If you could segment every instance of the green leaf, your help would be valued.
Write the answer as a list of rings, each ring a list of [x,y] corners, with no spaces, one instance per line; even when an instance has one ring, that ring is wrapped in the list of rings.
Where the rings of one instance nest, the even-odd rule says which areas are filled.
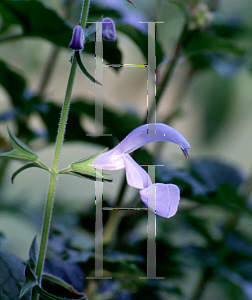
[[[206,143],[213,142],[218,133],[222,130],[224,125],[226,121],[229,121],[230,112],[235,105],[234,100],[235,100],[234,96],[235,88],[233,79],[225,77],[219,75],[214,72],[208,72],[206,79],[202,84],[204,88],[195,90],[196,99],[198,102],[197,106],[202,107],[203,114],[203,118],[202,135]]]
[[[61,173],[63,174],[67,174],[75,176],[81,178],[88,179],[93,181],[100,180],[111,182],[114,181],[111,178],[107,177],[103,174],[101,172],[97,172],[97,174],[96,175],[92,175],[79,172],[75,171],[70,171],[66,173]]]
[[[135,114],[131,112],[125,112],[123,113],[112,109],[108,109],[104,104],[103,109],[103,125],[107,128],[106,132],[110,133],[114,136],[120,141],[129,133],[137,127],[141,125],[141,121],[139,117]],[[81,116],[86,115],[95,120],[95,103],[92,102],[85,99],[79,99],[74,99],[71,107],[71,111],[77,113]],[[103,101],[106,103],[106,100]]]
[[[36,239],[36,236],[35,236],[32,242],[29,252],[29,263],[31,267],[32,270],[35,270],[37,263],[37,255],[38,251]]]
[[[107,61],[110,64],[121,64],[122,62],[122,54],[119,48],[118,49],[118,44],[117,40],[113,41],[103,41],[103,59]],[[91,54],[95,54],[95,43],[86,43],[83,51]],[[112,68],[115,69],[117,71],[121,69],[119,68]]]
[[[73,293],[73,294],[80,295],[85,295],[85,293],[81,293],[75,290],[73,286],[64,281],[57,277],[49,274],[43,274],[42,279],[43,277],[43,281],[49,281],[58,285]]]
[[[32,290],[32,288],[38,284],[37,282],[37,278],[32,269],[31,268],[30,264],[28,263],[25,270],[26,281],[25,282],[21,289],[19,297],[19,300],[22,297],[31,290]]]
[[[13,14],[8,11],[5,11],[5,12],[1,14],[1,21],[0,34],[1,34],[7,31],[11,26],[11,25],[16,23],[16,19],[14,15],[13,17]]]
[[[94,121],[95,117],[95,103],[82,98],[75,98],[72,102],[68,120],[68,129],[65,138],[66,141],[75,141],[79,140],[101,145],[105,147],[112,148],[129,133],[137,127],[141,125],[141,119],[133,112],[128,112],[124,113],[114,110],[108,109],[104,104],[103,111],[103,117],[104,133],[111,133],[113,138],[109,139],[105,136],[98,136],[94,138],[87,135],[88,132],[83,128],[82,124],[84,116],[90,116]],[[46,104],[46,109],[42,112],[40,114],[47,128],[49,141],[54,142],[57,134],[58,126],[58,119],[54,117],[60,114],[61,109],[60,106],[50,102]],[[105,104],[106,100],[104,100]]]
[[[180,1],[175,0],[173,1],[169,1],[169,4],[175,5],[179,10],[182,14],[186,21],[189,22],[191,19],[191,15],[189,10],[188,5],[187,5],[184,3]]]
[[[73,27],[59,16],[56,12],[39,1],[14,1],[0,0],[0,11],[1,17],[7,15],[8,15],[8,28],[11,24],[17,24],[22,26],[24,36],[30,36],[43,38],[55,44],[55,45],[67,48],[71,40]],[[104,45],[103,53],[103,57],[108,63],[121,64],[122,56],[121,52],[117,46],[117,41],[113,42],[108,42],[106,41],[102,44]],[[95,54],[95,43],[85,44],[84,52]],[[114,68],[115,70],[119,70],[119,68]]]
[[[0,299],[9,300],[19,299],[20,290],[25,281],[24,271],[25,267],[21,259],[9,253],[0,250]],[[30,293],[28,293],[22,297],[22,300],[30,300]]]
[[[9,95],[11,99],[14,106],[21,105],[23,101],[23,94],[25,90],[26,84],[25,79],[19,74],[12,69],[9,65],[2,61],[0,61],[0,83]]]
[[[47,170],[49,169],[45,168],[38,163],[40,162],[32,162],[34,163],[29,163],[24,165],[24,166],[21,167],[12,174],[11,179],[12,183],[14,183],[14,180],[17,175],[24,170],[30,168],[35,167]]]
[[[5,158],[17,160],[32,161],[36,161],[38,160],[38,156],[26,145],[16,137],[15,136],[10,130],[11,129],[7,128],[10,137],[11,143],[14,149],[8,152],[0,154],[0,158]]]
[[[122,13],[118,10],[109,8],[106,6],[101,6],[97,4],[93,3],[93,1],[92,0],[90,4],[89,17],[88,21],[95,21],[99,19],[102,15],[112,18],[114,21],[122,18]]]
[[[199,54],[215,52],[226,52],[234,54],[239,56],[244,55],[245,52],[244,49],[234,44],[234,43],[227,39],[220,37],[216,35],[205,32],[198,30],[193,30],[195,31],[187,32],[185,33],[183,45],[184,54],[189,56]]]
[[[71,39],[72,34],[72,30],[71,26],[64,21],[55,11],[45,6],[42,2],[38,1],[11,1],[1,0],[0,5],[0,11],[2,16],[8,14],[11,18],[13,24],[18,24],[22,26],[25,36],[32,36],[41,37],[46,39],[50,41],[59,46],[67,47]]]
[[[68,298],[64,298],[56,296],[50,293],[49,293],[42,288],[38,285],[35,286],[35,287],[40,295],[42,295],[44,299],[49,300],[74,300],[71,298],[72,299]],[[87,296],[83,296],[85,297],[77,298],[80,300],[88,300]]]
[[[133,26],[131,25],[129,25],[121,24],[117,26],[117,29],[127,35],[128,35],[129,39],[130,37],[140,49],[147,61],[148,55],[148,35],[142,32]],[[156,65],[158,66],[163,60],[164,55],[160,44],[157,40],[156,43]]]
[[[103,85],[98,81],[90,74],[89,73],[86,69],[82,62],[80,54],[80,51],[75,51],[75,56],[78,64],[81,70],[84,74],[86,76],[94,83],[96,83],[100,85]]]

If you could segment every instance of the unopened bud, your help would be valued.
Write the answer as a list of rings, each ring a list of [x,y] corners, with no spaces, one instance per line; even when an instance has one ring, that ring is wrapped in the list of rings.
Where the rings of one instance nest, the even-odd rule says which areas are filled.
[[[116,39],[116,31],[114,21],[110,18],[104,18],[102,21],[102,27],[103,39],[109,41],[115,41]]]
[[[192,10],[191,13],[192,20],[190,24],[189,23],[189,28],[192,30],[205,27],[213,18],[213,13],[209,10],[208,6],[204,3],[200,3],[197,7]]]
[[[74,28],[73,32],[72,39],[69,45],[69,49],[70,48],[74,50],[83,50],[84,46],[84,41],[85,39],[84,32],[83,28],[79,25],[78,25]]]

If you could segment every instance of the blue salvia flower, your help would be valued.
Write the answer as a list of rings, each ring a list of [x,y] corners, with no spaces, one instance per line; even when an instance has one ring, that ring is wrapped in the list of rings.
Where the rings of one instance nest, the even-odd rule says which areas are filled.
[[[159,183],[153,184],[147,172],[135,162],[135,160],[128,154],[148,143],[158,141],[164,141],[176,143],[180,146],[186,158],[189,158],[187,149],[191,148],[189,144],[183,136],[183,135],[171,127],[161,123],[155,123],[156,135],[147,134],[148,130],[148,126],[147,124],[139,127],[134,130],[121,142],[115,147],[109,151],[104,153],[99,156],[92,162],[92,167],[103,170],[117,170],[125,168],[126,172],[127,183],[133,187],[139,189],[141,199],[148,208],[160,216],[168,218],[174,216],[177,210],[180,198],[180,193],[179,189],[176,185]],[[150,199],[155,199],[155,201],[150,201]],[[155,124],[149,124],[151,126]]]

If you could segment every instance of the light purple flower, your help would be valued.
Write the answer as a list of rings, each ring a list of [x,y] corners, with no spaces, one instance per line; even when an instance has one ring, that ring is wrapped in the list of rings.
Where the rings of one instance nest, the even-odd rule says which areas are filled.
[[[107,17],[107,18],[102,19],[102,28],[103,40],[111,41],[115,41],[116,39],[116,31],[114,21],[110,18]]]
[[[154,211],[159,215],[167,218],[171,217],[176,213],[180,197],[178,186],[171,184],[166,184],[160,183],[152,184],[151,180],[147,172],[135,162],[133,158],[128,154],[148,143],[158,141],[163,141],[172,142],[178,144],[182,150],[186,158],[189,158],[187,150],[191,147],[181,133],[169,126],[161,123],[157,123],[155,124],[143,125],[134,130],[121,142],[115,147],[109,151],[102,154],[95,159],[91,165],[95,168],[105,170],[117,170],[125,168],[126,172],[127,183],[131,186],[140,190],[140,195],[141,199],[150,210]],[[149,126],[155,126],[156,134],[147,134]]]
[[[85,37],[83,28],[79,25],[78,25],[74,28],[73,32],[72,39],[69,45],[69,48],[79,51],[79,50],[83,50],[84,46],[84,43]]]

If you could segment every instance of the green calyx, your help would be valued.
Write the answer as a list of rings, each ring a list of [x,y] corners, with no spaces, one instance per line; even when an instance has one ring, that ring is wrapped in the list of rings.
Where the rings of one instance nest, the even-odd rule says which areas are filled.
[[[7,128],[13,149],[11,151],[3,153],[0,153],[0,158],[11,159],[16,160],[27,161],[31,162],[23,166],[13,173],[12,178],[11,176],[12,184],[16,176],[24,170],[29,168],[34,167],[40,168],[45,170],[50,171],[50,170],[46,165],[42,163],[36,153],[35,153],[26,145],[21,141],[12,133],[8,127]]]
[[[102,171],[97,169],[92,166],[93,161],[99,156],[103,153],[107,151],[107,149],[104,150],[97,154],[73,163],[72,163],[70,167],[64,170],[59,171],[59,173],[64,174],[68,174],[76,176],[83,178],[87,178],[92,180],[96,180],[96,179],[100,180],[109,181],[111,182],[113,180],[108,177]]]
[[[0,158],[5,158],[17,160],[30,161],[38,161],[38,156],[26,145],[21,141],[12,133],[8,127],[7,128],[11,142],[13,149],[13,150],[4,153],[0,153]]]

